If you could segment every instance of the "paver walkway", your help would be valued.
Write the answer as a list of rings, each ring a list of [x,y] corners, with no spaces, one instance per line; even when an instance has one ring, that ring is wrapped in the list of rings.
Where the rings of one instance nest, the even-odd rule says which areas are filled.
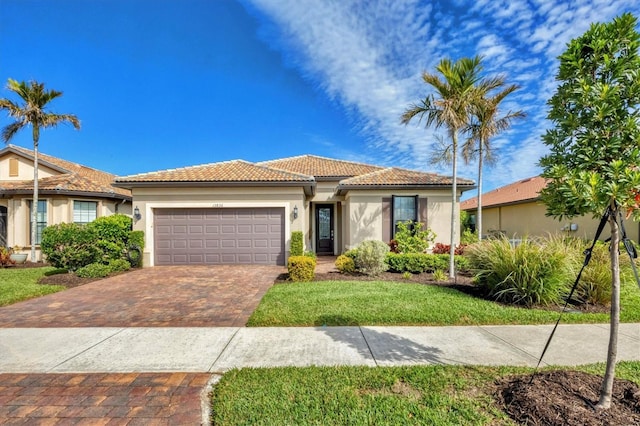
[[[0,308],[0,327],[197,327],[244,326],[266,291],[271,287],[277,276],[285,271],[283,267],[246,265],[242,266],[222,265],[218,266],[174,266],[147,268],[90,283],[61,292],[22,302]]]
[[[95,373],[91,374],[0,374],[0,424],[48,425],[199,425],[202,420],[201,394],[211,375],[198,373],[176,373],[160,374],[140,373],[110,374]]]

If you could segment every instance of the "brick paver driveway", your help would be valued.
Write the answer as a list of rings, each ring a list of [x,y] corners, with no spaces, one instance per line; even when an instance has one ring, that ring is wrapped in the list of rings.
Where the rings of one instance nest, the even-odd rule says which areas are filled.
[[[0,308],[0,327],[185,327],[244,326],[264,294],[273,283],[277,276],[285,271],[283,267],[246,265],[242,266],[223,265],[219,266],[174,266],[147,268],[90,283],[64,291]]]
[[[0,327],[183,327],[244,326],[261,298],[284,268],[255,266],[177,266],[142,269],[35,299],[0,308]],[[210,375],[206,373],[132,373],[113,374],[106,373],[32,374],[0,374],[0,424],[64,425],[68,424],[161,425],[196,425],[202,422],[201,399]]]

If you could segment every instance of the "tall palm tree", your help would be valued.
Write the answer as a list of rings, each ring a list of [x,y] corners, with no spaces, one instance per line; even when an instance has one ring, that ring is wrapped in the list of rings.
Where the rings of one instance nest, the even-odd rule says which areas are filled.
[[[2,129],[2,139],[8,144],[18,131],[31,125],[34,150],[34,181],[33,198],[31,212],[31,260],[36,261],[35,249],[37,234],[38,186],[38,147],[41,128],[54,127],[61,123],[68,122],[72,124],[75,129],[80,129],[80,122],[75,115],[50,113],[46,110],[47,104],[55,98],[59,97],[64,93],[53,90],[45,90],[44,84],[36,81],[24,82],[8,79],[7,88],[19,96],[23,102],[19,104],[7,99],[0,99],[0,110],[6,110],[8,114],[14,121]]]
[[[522,110],[510,112],[499,118],[499,105],[508,95],[519,89],[519,85],[510,85],[489,98],[484,96],[472,107],[473,121],[467,128],[471,135],[464,144],[462,148],[463,159],[467,164],[477,156],[478,160],[477,198],[478,204],[476,222],[476,229],[480,241],[482,230],[482,174],[484,162],[490,163],[494,160],[490,139],[509,128],[513,120],[519,118],[524,118],[526,114]],[[504,77],[499,77],[494,80],[500,87],[504,86]]]
[[[455,265],[454,261],[456,234],[457,170],[458,137],[461,131],[469,124],[472,106],[488,92],[496,87],[498,83],[495,79],[481,80],[480,75],[482,68],[480,55],[472,58],[462,58],[453,63],[450,59],[442,59],[436,68],[437,74],[423,73],[423,81],[434,88],[437,96],[431,94],[405,111],[401,118],[401,122],[406,125],[415,117],[421,119],[426,118],[425,128],[433,125],[436,129],[445,126],[452,143],[451,147],[452,163],[452,194],[449,277],[455,280]]]

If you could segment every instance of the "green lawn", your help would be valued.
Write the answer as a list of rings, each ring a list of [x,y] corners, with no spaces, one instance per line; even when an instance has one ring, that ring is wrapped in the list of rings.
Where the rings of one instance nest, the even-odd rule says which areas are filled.
[[[0,268],[0,306],[4,306],[24,300],[64,290],[64,286],[41,285],[37,284],[38,279],[42,277],[46,272],[55,269],[50,267],[43,267],[41,268],[27,268],[23,269],[15,268]]]
[[[556,322],[559,311],[512,307],[473,297],[456,290],[441,287],[399,282],[325,281],[321,282],[275,284],[266,294],[248,322],[247,326],[303,326],[374,325],[432,325],[436,326],[455,325],[540,324]],[[621,292],[621,322],[640,322],[640,291],[635,283],[625,283]],[[564,313],[563,323],[604,323],[609,321],[609,313]]]
[[[219,425],[281,425],[302,424],[306,425],[343,424],[395,425],[400,424],[479,425],[513,424],[500,409],[494,399],[492,389],[494,382],[501,377],[516,374],[530,374],[533,369],[520,367],[420,366],[406,367],[342,367],[270,368],[232,370],[225,374],[212,392],[212,424]],[[640,384],[640,362],[622,362],[617,365],[616,377],[630,380]],[[570,368],[603,375],[604,364]]]

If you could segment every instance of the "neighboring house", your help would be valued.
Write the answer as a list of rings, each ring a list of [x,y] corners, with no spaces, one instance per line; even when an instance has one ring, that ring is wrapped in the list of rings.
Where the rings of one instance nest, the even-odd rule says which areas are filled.
[[[578,237],[593,238],[597,229],[600,218],[593,219],[590,215],[561,220],[546,216],[546,207],[540,200],[539,192],[546,186],[546,180],[538,175],[493,190],[482,195],[482,235],[503,234],[511,238],[526,236],[542,236],[550,233],[565,232]],[[477,197],[463,201],[460,205],[461,210],[468,212],[474,224],[477,213]],[[625,226],[629,238],[638,241],[639,231],[639,225],[631,220],[625,220]],[[609,238],[608,225],[603,232],[603,238]]]
[[[449,243],[452,177],[397,168],[388,168],[309,155],[255,163],[238,160],[140,174],[117,178],[115,185],[132,190],[134,211],[134,229],[145,231],[144,262],[145,266],[179,264],[252,263],[284,265],[289,252],[291,231],[301,231],[305,234],[306,249],[321,255],[339,254],[369,239],[390,242],[395,231],[395,223],[408,220],[421,221],[437,233],[437,242]],[[458,179],[458,194],[475,187],[472,180]],[[459,202],[454,207],[458,212]]]
[[[99,217],[116,213],[131,214],[131,194],[129,190],[112,186],[115,175],[39,153],[38,182],[39,186],[36,247],[40,243],[41,233],[45,226],[65,222],[87,223]],[[33,193],[33,151],[13,145],[9,145],[0,150],[0,246],[19,247],[26,252],[31,249],[31,212]]]

